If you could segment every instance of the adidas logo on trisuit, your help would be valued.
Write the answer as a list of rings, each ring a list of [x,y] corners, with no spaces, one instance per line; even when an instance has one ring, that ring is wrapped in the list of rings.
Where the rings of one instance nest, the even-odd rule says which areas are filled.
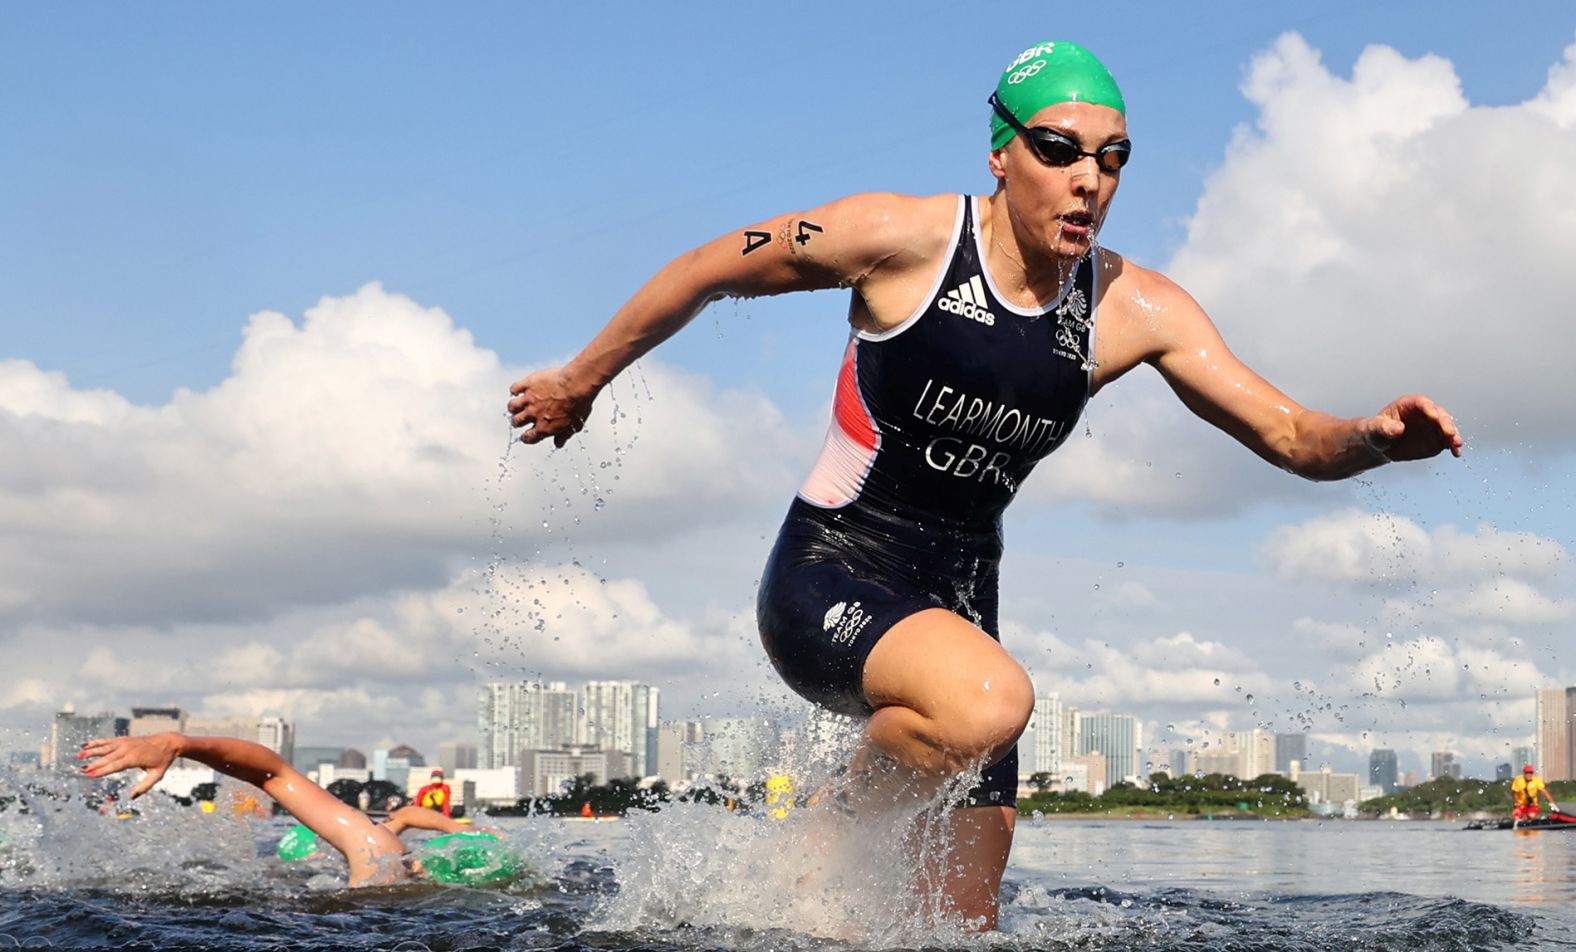
[[[980,276],[976,274],[956,288],[948,291],[938,299],[937,306],[942,310],[972,319],[988,326],[993,326],[995,317],[987,308],[984,288]]]

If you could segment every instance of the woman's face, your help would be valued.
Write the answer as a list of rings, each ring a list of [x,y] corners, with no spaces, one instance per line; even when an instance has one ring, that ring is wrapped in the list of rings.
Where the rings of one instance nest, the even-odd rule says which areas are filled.
[[[1104,168],[1094,156],[1079,157],[1069,165],[1057,166],[1046,163],[1019,133],[1002,148],[991,153],[990,168],[1006,190],[1010,218],[1019,247],[1033,254],[1063,258],[1077,258],[1088,254],[1119,184],[1120,172]],[[1081,151],[1093,153],[1105,146],[1128,139],[1125,116],[1108,106],[1068,102],[1048,106],[1027,119],[1023,125],[1048,129],[1072,141]]]

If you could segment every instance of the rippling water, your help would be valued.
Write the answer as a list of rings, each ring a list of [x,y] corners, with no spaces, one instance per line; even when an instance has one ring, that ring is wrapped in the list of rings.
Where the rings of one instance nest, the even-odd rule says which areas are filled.
[[[667,813],[600,825],[530,818],[502,823],[539,875],[492,890],[420,884],[352,892],[344,888],[343,865],[327,860],[286,866],[271,855],[285,822],[252,823],[158,805],[134,820],[116,821],[78,808],[46,817],[0,816],[0,946],[266,950],[321,948],[364,949],[828,950],[850,948],[970,948],[996,950],[1224,950],[1228,952],[1568,950],[1576,947],[1576,833],[1461,832],[1459,823],[1024,822],[1004,889],[1002,931],[970,938],[904,904],[892,831],[858,829],[840,841],[810,837],[807,817],[777,823],[684,804]]]

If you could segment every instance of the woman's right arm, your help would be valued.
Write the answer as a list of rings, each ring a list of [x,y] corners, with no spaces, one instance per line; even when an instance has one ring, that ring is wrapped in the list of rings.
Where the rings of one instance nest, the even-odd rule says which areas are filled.
[[[689,252],[669,263],[631,297],[583,350],[564,367],[542,370],[512,384],[509,406],[513,425],[526,428],[520,439],[529,445],[551,437],[558,447],[583,426],[596,395],[622,370],[687,324],[708,303],[724,296],[751,297],[846,286],[858,288],[873,272],[914,251],[916,228],[922,227],[921,199],[887,194],[861,194],[836,201],[809,211],[782,215],[723,236]]]
[[[177,757],[185,757],[263,789],[288,812],[347,857],[352,887],[397,871],[395,866],[384,867],[386,860],[404,853],[398,837],[318,786],[270,750],[252,742],[230,737],[193,737],[171,732],[148,736],[93,739],[84,745],[78,757],[91,761],[83,769],[95,779],[139,767],[146,772],[129,793],[134,799],[153,787]]]

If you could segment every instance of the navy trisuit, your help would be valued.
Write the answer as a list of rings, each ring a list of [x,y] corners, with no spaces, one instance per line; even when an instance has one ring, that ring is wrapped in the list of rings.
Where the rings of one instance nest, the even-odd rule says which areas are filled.
[[[997,597],[1002,512],[1035,464],[1067,439],[1083,409],[1091,386],[1096,260],[1091,252],[1053,304],[1037,311],[1013,306],[996,293],[976,228],[978,200],[961,195],[946,262],[922,305],[903,323],[882,333],[853,332],[837,379],[831,423],[820,459],[792,504],[763,574],[756,607],[762,641],[777,671],[797,693],[831,710],[863,717],[873,712],[862,691],[862,666],[876,642],[893,624],[919,611],[940,606],[964,617],[998,640]],[[970,802],[1007,805],[1016,802],[1016,752],[989,768]]]

